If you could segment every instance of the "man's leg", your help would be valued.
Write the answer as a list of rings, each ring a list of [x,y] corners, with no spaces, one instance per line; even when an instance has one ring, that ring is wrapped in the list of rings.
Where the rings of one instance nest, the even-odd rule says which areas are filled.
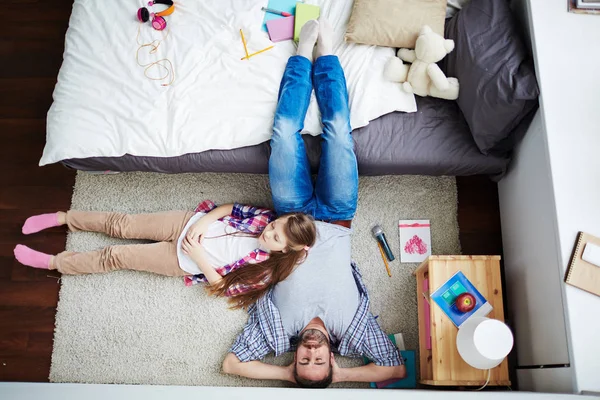
[[[327,221],[344,221],[351,220],[356,212],[358,196],[358,170],[351,130],[347,88],[343,70],[337,57],[331,54],[333,32],[327,20],[320,20],[320,27],[319,42],[317,46],[317,58],[315,62],[313,73],[314,88],[321,113],[323,127],[321,160],[315,189],[317,205],[315,218]]]
[[[282,214],[290,212],[302,212],[313,215],[314,211],[314,193],[310,170],[310,166],[301,135],[307,110],[309,105],[312,88],[311,74],[312,70],[312,50],[318,34],[318,23],[314,21],[308,21],[301,31],[298,49],[298,55],[291,57],[288,62],[280,85],[278,103],[274,119],[273,136],[271,140],[271,153],[269,161],[269,174],[273,200],[275,209],[278,214]]]

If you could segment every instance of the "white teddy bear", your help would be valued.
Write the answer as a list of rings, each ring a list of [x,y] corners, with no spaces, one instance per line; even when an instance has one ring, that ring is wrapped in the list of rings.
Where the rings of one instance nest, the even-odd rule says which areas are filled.
[[[442,59],[454,49],[454,41],[449,39],[445,40],[442,36],[437,34],[428,26],[423,26],[416,41],[415,50],[399,49],[397,54],[399,58],[394,57],[385,65],[384,74],[387,80],[403,83],[402,87],[407,92],[416,94],[420,96],[430,96],[450,100],[458,99],[459,89],[459,81],[455,78],[447,78],[436,63]],[[412,63],[410,67],[401,61]]]

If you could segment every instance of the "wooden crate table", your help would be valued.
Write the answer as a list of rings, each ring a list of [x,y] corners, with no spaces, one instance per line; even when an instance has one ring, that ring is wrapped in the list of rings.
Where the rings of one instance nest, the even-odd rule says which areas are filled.
[[[500,256],[430,256],[415,270],[417,284],[418,312],[419,321],[420,383],[426,385],[449,386],[482,386],[487,380],[487,370],[481,370],[471,367],[460,357],[456,345],[457,328],[447,316],[426,293],[427,299],[430,303],[431,349],[426,349],[426,339],[423,301],[424,297],[423,284],[424,279],[429,279],[429,293],[432,293],[445,283],[456,272],[461,271],[473,284],[492,306],[493,310],[487,317],[504,322],[501,279],[500,272]],[[505,359],[500,365],[492,369],[489,385],[510,385],[507,360]]]

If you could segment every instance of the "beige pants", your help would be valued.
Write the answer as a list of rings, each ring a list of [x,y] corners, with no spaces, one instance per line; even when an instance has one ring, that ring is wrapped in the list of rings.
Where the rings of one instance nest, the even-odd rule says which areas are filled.
[[[124,269],[131,270],[146,271],[169,276],[184,276],[190,274],[180,269],[176,249],[177,241],[185,225],[194,214],[193,212],[175,211],[146,214],[126,214],[107,212],[96,212],[68,211],[66,219],[70,231],[90,231],[104,233],[113,237],[129,239],[149,239],[157,243],[108,246],[101,250],[81,253],[65,251],[55,256],[50,269],[55,269],[64,274],[75,274],[98,273]]]

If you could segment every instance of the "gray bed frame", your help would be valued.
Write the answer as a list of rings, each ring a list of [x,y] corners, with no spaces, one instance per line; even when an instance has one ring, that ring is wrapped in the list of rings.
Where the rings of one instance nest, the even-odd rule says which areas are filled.
[[[455,102],[431,98],[417,98],[418,111],[414,113],[390,113],[370,122],[367,126],[353,131],[360,175],[418,174],[427,175],[451,175],[456,176],[481,174],[500,176],[505,173],[509,159],[509,155],[484,155],[478,150],[463,116]],[[268,173],[269,144],[266,142],[258,145],[229,150],[213,150],[174,157],[151,157],[127,155],[119,157],[98,157],[62,160],[63,164],[74,169],[86,171],[149,171],[165,173],[210,172]],[[318,171],[320,151],[320,137],[303,136],[314,173]]]

